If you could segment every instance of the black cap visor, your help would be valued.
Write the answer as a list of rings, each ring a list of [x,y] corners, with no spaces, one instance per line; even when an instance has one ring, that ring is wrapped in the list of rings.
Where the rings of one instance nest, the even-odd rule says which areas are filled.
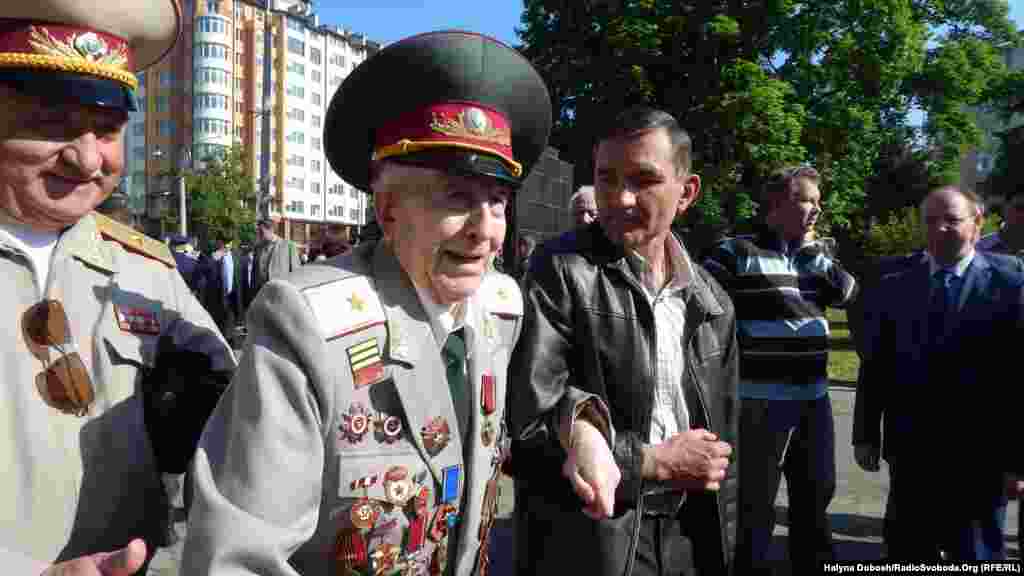
[[[0,70],[0,82],[8,85],[20,93],[35,96],[50,102],[69,100],[77,102],[83,105],[124,110],[130,112],[136,111],[137,107],[134,92],[131,88],[117,81],[85,75],[51,71],[16,69]]]
[[[507,184],[516,190],[522,183],[522,179],[514,176],[502,160],[490,155],[469,151],[454,149],[424,151],[400,156],[389,157],[382,160],[403,164],[435,169],[445,172],[459,174],[465,176],[476,177],[480,176],[493,178]]]

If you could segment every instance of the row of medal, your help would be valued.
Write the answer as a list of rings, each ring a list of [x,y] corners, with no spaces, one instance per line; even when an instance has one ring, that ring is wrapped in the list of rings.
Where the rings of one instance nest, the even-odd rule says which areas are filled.
[[[353,481],[351,486],[353,490],[363,489],[363,497],[355,501],[348,510],[347,518],[340,519],[341,528],[336,537],[334,558],[336,574],[348,576],[355,574],[370,574],[375,576],[443,574],[447,560],[448,535],[458,522],[459,516],[456,504],[462,475],[461,466],[453,466],[443,470],[444,484],[439,504],[430,513],[431,488],[425,483],[430,477],[426,471],[413,475],[403,466],[392,466],[383,474],[376,474]],[[380,482],[383,486],[385,501],[368,498],[369,489]],[[397,545],[387,537],[394,530],[402,530],[401,544]],[[427,544],[428,539],[434,546],[432,555]]]
[[[402,422],[399,416],[369,410],[361,402],[353,402],[347,411],[341,415],[340,438],[352,445],[361,444],[372,428],[375,438],[381,443],[392,444],[398,441],[402,434]],[[496,404],[495,393],[495,383],[492,375],[484,373],[481,377],[481,390],[483,423],[481,429],[481,441],[484,447],[489,447],[496,441],[497,429],[495,421]],[[450,425],[444,417],[438,416],[430,420],[420,431],[424,446],[431,457],[437,456],[447,445],[451,437]]]

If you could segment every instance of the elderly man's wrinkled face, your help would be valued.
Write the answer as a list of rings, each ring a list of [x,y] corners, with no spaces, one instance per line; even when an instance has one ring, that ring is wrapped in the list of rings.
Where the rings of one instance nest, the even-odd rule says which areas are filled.
[[[16,220],[40,230],[59,230],[72,225],[99,205],[116,187],[123,169],[123,131],[128,118],[125,111],[85,106],[66,101],[48,102],[21,94],[6,86],[0,84],[0,101],[5,102],[0,112],[0,208]]]
[[[928,252],[942,265],[951,265],[967,255],[974,246],[979,237],[983,219],[979,209],[971,204],[961,193],[948,189],[931,193],[924,204],[924,215],[927,232]]]
[[[385,234],[404,269],[418,287],[430,290],[435,301],[442,305],[450,305],[469,297],[478,289],[491,261],[502,245],[506,230],[505,210],[513,192],[510,187],[488,178],[455,176],[432,169],[385,163],[375,181],[373,188],[377,203],[378,216]]]

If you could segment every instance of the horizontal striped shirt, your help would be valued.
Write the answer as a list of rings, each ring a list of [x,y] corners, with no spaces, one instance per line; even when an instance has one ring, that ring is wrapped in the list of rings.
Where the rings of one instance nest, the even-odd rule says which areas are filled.
[[[827,372],[829,327],[824,311],[827,306],[843,306],[854,297],[856,282],[826,251],[820,243],[813,242],[799,247],[785,246],[774,234],[766,233],[755,237],[730,238],[719,244],[706,262],[706,267],[728,291],[733,300],[737,315],[737,336],[740,348],[740,396],[748,398],[806,400],[823,396],[827,388]]]

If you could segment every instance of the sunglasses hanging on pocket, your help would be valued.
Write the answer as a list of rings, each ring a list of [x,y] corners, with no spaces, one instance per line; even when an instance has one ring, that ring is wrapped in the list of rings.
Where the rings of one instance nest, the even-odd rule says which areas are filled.
[[[68,319],[62,304],[55,300],[43,300],[24,311],[21,321],[23,338],[33,355],[44,363],[47,368],[36,376],[35,383],[38,391],[48,405],[65,413],[85,416],[94,400],[94,390],[89,373],[79,354],[71,336]],[[51,361],[51,348],[60,353],[56,360]]]

